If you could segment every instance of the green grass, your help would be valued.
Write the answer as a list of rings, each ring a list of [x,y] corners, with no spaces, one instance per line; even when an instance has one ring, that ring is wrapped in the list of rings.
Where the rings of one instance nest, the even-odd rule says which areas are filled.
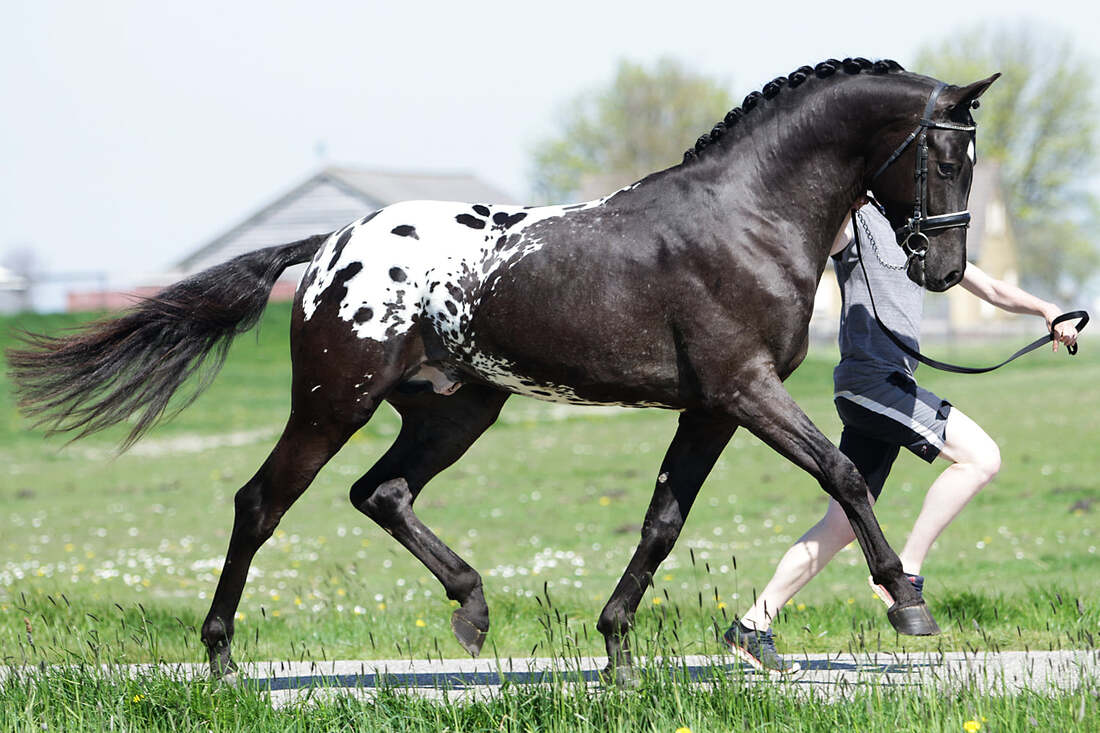
[[[645,731],[714,731],[747,730],[832,732],[839,730],[948,732],[981,731],[1093,730],[1100,709],[1094,685],[1056,694],[978,694],[965,687],[946,692],[881,685],[861,688],[833,699],[793,694],[776,684],[746,681],[741,675],[716,673],[692,682],[682,670],[646,673],[635,690],[603,689],[599,695],[573,681],[537,686],[507,684],[493,695],[465,702],[433,702],[397,689],[381,689],[366,700],[343,693],[313,695],[282,709],[273,709],[263,692],[200,681],[185,682],[169,675],[155,674],[126,679],[87,669],[72,668],[52,674],[30,673],[0,686],[0,728],[10,730],[260,731],[313,730],[478,731],[590,731],[599,733]]]
[[[65,447],[63,439],[44,440],[15,412],[9,381],[0,377],[0,661],[22,662],[203,660],[196,630],[206,612],[228,541],[234,493],[261,463],[285,420],[288,404],[287,306],[274,306],[257,334],[241,336],[217,382],[194,405],[119,458],[112,453],[126,426]],[[776,625],[782,649],[794,651],[962,649],[1093,648],[1100,629],[1098,510],[1100,506],[1100,452],[1093,446],[1100,398],[1089,386],[1100,381],[1100,343],[1085,338],[1078,358],[1040,352],[984,378],[947,375],[921,369],[921,381],[981,423],[1002,447],[1003,471],[941,538],[924,568],[930,603],[946,633],[931,639],[897,638],[866,585],[867,568],[857,548],[847,549],[798,596]],[[653,410],[584,413],[513,397],[500,420],[459,463],[431,483],[416,505],[420,517],[482,573],[493,622],[486,650],[503,655],[603,654],[593,622],[632,553],[660,460],[675,428],[675,413]],[[436,582],[404,549],[348,504],[347,489],[391,443],[399,423],[385,407],[323,471],[256,558],[237,622],[236,656],[242,660],[459,656],[448,625],[451,606]],[[641,643],[670,626],[685,654],[715,651],[714,631],[747,607],[786,547],[819,518],[827,500],[817,484],[743,430],[737,434],[705,486],[676,548],[660,570],[638,616]],[[900,459],[876,511],[890,541],[900,547],[929,483],[946,464],[930,466],[905,453]],[[519,691],[494,706],[447,712],[474,718],[451,727],[497,727],[521,706],[536,711],[561,706],[592,720],[619,720],[612,699],[578,700],[568,706],[553,696]],[[787,386],[826,435],[840,435],[831,400],[832,351],[813,352]],[[243,727],[251,714],[249,693],[204,689],[164,692],[194,700],[185,713],[219,727]],[[125,708],[129,686],[101,682],[114,714],[140,728],[175,725],[167,714]],[[18,694],[64,695],[55,679],[0,693],[0,708],[37,709]],[[25,317],[0,322],[0,345],[8,345],[12,326],[52,331],[75,322],[71,317]],[[858,725],[862,701],[820,712],[838,725]],[[638,720],[640,728],[675,729],[676,716],[658,706]],[[1006,350],[1000,346],[937,355],[981,364]],[[704,721],[723,703],[714,695],[692,692],[692,707]],[[568,617],[573,635],[549,635],[548,590],[555,615]],[[354,721],[363,710],[340,702],[324,721]],[[1043,703],[1053,719],[1076,704],[1069,695]],[[943,702],[943,729],[959,730]],[[756,710],[781,703],[765,696]]]

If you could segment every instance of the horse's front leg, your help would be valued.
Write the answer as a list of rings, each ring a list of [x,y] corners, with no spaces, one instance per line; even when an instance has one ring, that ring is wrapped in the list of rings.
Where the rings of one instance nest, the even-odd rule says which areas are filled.
[[[788,393],[774,372],[761,369],[735,380],[742,387],[729,402],[730,410],[743,425],[764,442],[815,477],[826,491],[842,508],[862,549],[875,582],[886,587],[896,601],[888,612],[889,621],[898,632],[909,635],[929,635],[938,633],[939,629],[919,593],[903,574],[901,561],[884,537],[870,504],[866,483],[853,464],[816,427]]]
[[[661,466],[653,496],[643,524],[640,542],[628,566],[600,616],[597,627],[604,637],[609,659],[605,677],[621,683],[632,681],[631,658],[627,633],[632,626],[635,613],[647,587],[652,583],[653,574],[672,549],[700,487],[737,427],[733,421],[686,411],[680,417],[678,429]]]

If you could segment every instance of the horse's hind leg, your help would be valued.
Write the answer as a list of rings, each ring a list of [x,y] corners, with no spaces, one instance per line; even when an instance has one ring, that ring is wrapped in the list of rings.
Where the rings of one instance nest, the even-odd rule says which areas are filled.
[[[234,631],[234,616],[238,607],[252,559],[260,547],[272,534],[282,516],[309,485],[316,474],[361,424],[342,424],[312,419],[307,411],[294,410],[278,442],[261,468],[236,494],[234,524],[222,572],[207,616],[202,627],[201,637],[208,651],[213,676],[218,677],[235,671],[230,646]]]
[[[635,612],[657,568],[674,546],[699,489],[737,427],[733,421],[693,412],[685,412],[680,417],[677,431],[662,463],[651,502],[646,514],[641,534],[641,540],[626,569],[599,618],[597,627],[604,637],[609,659],[606,674],[623,683],[630,677],[631,658],[627,634],[633,623]]]
[[[452,617],[452,629],[460,644],[473,656],[479,655],[488,629],[489,620],[480,575],[424,525],[412,510],[412,504],[423,487],[432,477],[456,461],[496,419],[509,394],[477,385],[466,385],[451,396],[443,397],[429,393],[413,396],[392,397],[391,401],[402,416],[402,428],[394,444],[372,469],[353,485],[349,496],[353,505],[377,523],[417,557],[443,585],[448,598],[460,602]]]
[[[400,349],[406,345],[398,341],[387,345],[396,357],[351,338],[333,338],[331,330],[305,327],[297,311],[292,326],[293,379],[291,413],[280,439],[259,471],[236,493],[234,524],[224,565],[201,635],[209,654],[213,674],[219,676],[233,670],[230,649],[235,616],[253,556],[274,531],[284,513],[307,488],[319,470],[372,415],[377,406],[401,375]],[[347,374],[367,374],[363,377],[351,377]]]

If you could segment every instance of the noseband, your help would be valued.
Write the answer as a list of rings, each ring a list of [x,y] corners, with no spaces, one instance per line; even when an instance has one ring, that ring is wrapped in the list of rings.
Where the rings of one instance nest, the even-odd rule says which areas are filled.
[[[871,184],[891,165],[900,157],[913,141],[917,141],[914,176],[915,182],[913,215],[894,233],[910,261],[915,258],[922,260],[927,253],[929,241],[926,233],[960,227],[968,227],[972,216],[968,210],[931,216],[927,214],[928,130],[937,129],[970,132],[973,141],[977,126],[932,120],[931,116],[938,98],[947,85],[940,81],[930,94],[919,124],[878,169],[870,179]]]

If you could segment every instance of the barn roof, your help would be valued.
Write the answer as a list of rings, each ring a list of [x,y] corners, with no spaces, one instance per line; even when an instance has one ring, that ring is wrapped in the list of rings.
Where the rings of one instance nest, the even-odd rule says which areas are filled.
[[[176,268],[183,273],[191,273],[251,250],[298,240],[311,235],[334,230],[370,211],[404,200],[451,200],[475,203],[516,203],[512,197],[467,172],[422,172],[392,171],[339,166],[332,166],[319,171],[260,209],[250,214],[232,228],[191,252],[177,262]]]

